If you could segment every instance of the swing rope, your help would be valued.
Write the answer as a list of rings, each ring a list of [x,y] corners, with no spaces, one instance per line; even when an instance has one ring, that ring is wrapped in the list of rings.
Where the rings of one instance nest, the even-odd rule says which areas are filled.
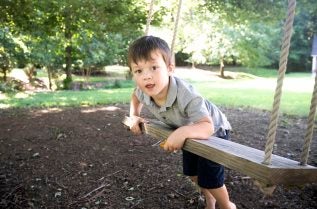
[[[179,22],[181,9],[182,5],[182,0],[179,0],[177,15],[174,28],[173,37],[171,45],[171,54],[173,55],[174,53],[175,43],[177,32]]]
[[[145,32],[144,34],[147,36],[149,34],[149,30],[150,24],[152,20],[153,12],[153,8],[155,0],[151,0],[149,7],[149,11],[147,20]]]
[[[283,78],[284,80],[287,63],[287,58],[289,53],[290,41],[292,33],[294,17],[295,15],[296,0],[288,0],[288,10],[287,19],[284,25],[284,35],[283,42],[281,50],[280,61],[279,65],[277,85],[275,91],[273,106],[269,127],[269,131],[267,137],[267,141],[265,147],[265,154],[263,164],[267,165],[271,164],[272,154],[275,141],[276,132],[277,128],[277,124],[279,112],[280,102],[282,94]]]
[[[305,136],[305,142],[302,149],[300,165],[304,165],[303,166],[307,165],[308,158],[310,149],[311,142],[313,137],[314,123],[315,116],[317,104],[317,74],[315,74],[315,79],[314,88],[312,96],[310,110],[308,119],[308,123]]]

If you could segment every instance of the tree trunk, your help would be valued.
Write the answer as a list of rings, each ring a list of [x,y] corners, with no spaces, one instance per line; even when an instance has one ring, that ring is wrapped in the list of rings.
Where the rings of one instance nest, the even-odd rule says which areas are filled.
[[[52,90],[52,82],[51,71],[50,67],[46,67],[48,76],[49,84],[49,89]]]
[[[224,58],[222,55],[220,58],[220,68],[219,69],[220,75],[223,79],[225,77],[224,72]]]
[[[66,75],[66,79],[70,81],[72,80],[71,72],[72,56],[72,48],[70,45],[66,47],[65,52],[65,62],[66,66],[65,69]]]
[[[195,63],[196,62],[192,61],[192,69],[193,69],[197,68],[195,67]]]
[[[66,9],[65,14],[65,37],[67,45],[66,44],[65,53],[65,60],[66,68],[65,66],[66,80],[69,82],[73,81],[72,80],[71,70],[72,60],[72,38],[71,23],[72,19],[71,17],[71,13],[70,9]]]
[[[7,69],[2,69],[3,77],[3,81],[6,82],[7,80]]]

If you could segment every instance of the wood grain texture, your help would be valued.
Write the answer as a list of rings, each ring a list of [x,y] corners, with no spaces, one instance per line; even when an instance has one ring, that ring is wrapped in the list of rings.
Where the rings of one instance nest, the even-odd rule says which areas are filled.
[[[235,170],[253,178],[267,185],[302,185],[308,183],[317,183],[317,168],[309,165],[303,166],[299,165],[299,162],[275,155],[272,156],[272,162],[269,166],[262,163],[264,158],[264,151],[253,148],[230,141],[215,137],[212,136],[205,140],[187,139],[184,145],[183,149],[223,165],[228,168]],[[146,134],[158,139],[166,139],[173,130],[162,123],[156,121],[152,121],[141,125]],[[125,125],[129,126],[131,120],[127,117],[122,121]]]

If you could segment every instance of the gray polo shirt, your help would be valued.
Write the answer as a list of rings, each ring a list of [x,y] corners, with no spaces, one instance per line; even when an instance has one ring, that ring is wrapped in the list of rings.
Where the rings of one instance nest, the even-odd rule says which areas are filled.
[[[215,131],[215,135],[221,135],[226,130],[230,130],[231,126],[226,117],[219,109],[217,106],[201,97],[194,89],[191,85],[176,77],[170,76],[169,88],[167,98],[165,105],[159,107],[149,96],[144,93],[138,88],[136,88],[135,93],[138,99],[157,119],[171,127],[176,128],[193,123],[207,116],[211,116],[214,124]]]

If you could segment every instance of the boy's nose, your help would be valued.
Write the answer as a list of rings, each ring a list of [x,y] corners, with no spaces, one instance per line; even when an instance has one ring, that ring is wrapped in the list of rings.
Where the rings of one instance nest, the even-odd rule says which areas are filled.
[[[152,78],[152,74],[150,70],[145,70],[144,73],[143,78],[144,76],[145,81],[147,79],[151,79]]]

